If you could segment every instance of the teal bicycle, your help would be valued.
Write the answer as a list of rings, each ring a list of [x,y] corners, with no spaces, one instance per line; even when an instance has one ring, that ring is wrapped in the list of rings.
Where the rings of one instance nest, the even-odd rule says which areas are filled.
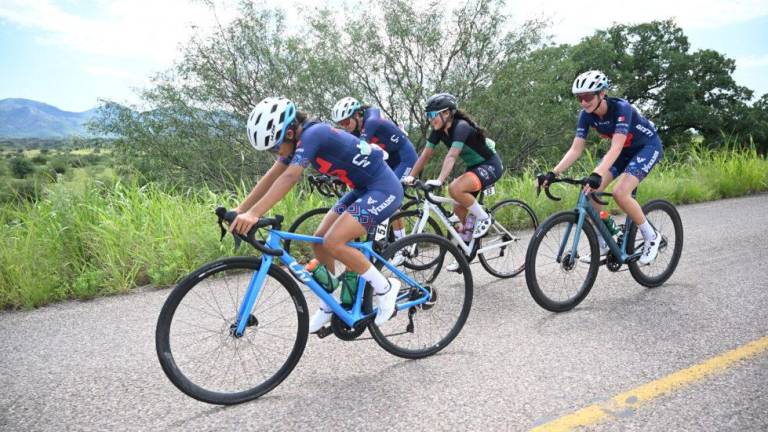
[[[253,400],[274,389],[290,374],[302,356],[308,337],[308,310],[306,301],[296,281],[308,285],[309,289],[335,312],[330,325],[317,334],[322,337],[333,334],[343,340],[356,340],[367,328],[376,342],[391,354],[410,359],[426,358],[445,348],[460,332],[468,317],[472,305],[473,283],[469,265],[461,252],[446,239],[428,234],[408,236],[391,244],[380,254],[373,250],[373,241],[348,243],[374,262],[386,277],[396,277],[402,282],[394,317],[379,327],[374,322],[376,312],[372,300],[372,288],[359,277],[353,305],[345,307],[323,289],[307,270],[282,248],[282,240],[321,243],[323,238],[281,231],[282,215],[271,218],[261,218],[247,236],[236,236],[236,244],[242,239],[262,253],[261,257],[248,256],[224,258],[204,265],[183,279],[171,292],[161,310],[156,329],[156,349],[162,369],[174,385],[187,395],[207,403],[229,405]],[[226,233],[224,222],[231,222],[237,214],[221,207],[216,210],[223,237]],[[444,264],[456,259],[462,270],[461,275],[442,271]],[[406,261],[397,267],[388,261],[399,251],[407,255]],[[257,240],[255,235],[260,228],[266,230],[266,239]],[[284,267],[278,266],[274,259],[280,260]]]
[[[581,191],[576,209],[553,214],[537,228],[527,249],[525,265],[526,282],[531,295],[540,306],[552,312],[561,312],[570,310],[579,304],[589,293],[597,277],[599,266],[604,265],[609,271],[618,272],[626,264],[634,279],[640,284],[649,288],[658,287],[672,276],[680,259],[683,245],[683,225],[679,214],[672,203],[658,199],[647,202],[642,208],[647,219],[662,236],[657,258],[645,267],[638,262],[641,255],[644,242],[636,224],[629,218],[621,225],[615,239],[588,200],[593,200],[603,205],[609,205],[599,198],[612,194],[595,192],[587,194]],[[599,256],[598,234],[604,238],[610,250],[604,259],[584,259]],[[551,183],[561,182],[584,187],[587,179],[556,178]],[[549,188],[545,188],[546,195],[552,200],[561,200],[551,194]]]

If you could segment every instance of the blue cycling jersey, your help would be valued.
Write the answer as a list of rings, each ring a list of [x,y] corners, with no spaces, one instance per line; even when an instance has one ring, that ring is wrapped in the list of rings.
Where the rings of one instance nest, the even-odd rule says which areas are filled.
[[[379,146],[383,149],[388,152],[389,156],[386,162],[393,170],[398,178],[408,174],[418,158],[415,148],[404,132],[391,121],[382,117],[380,110],[377,108],[368,108],[365,112],[363,118],[363,126],[360,138],[365,141]]]
[[[290,164],[305,167],[312,166],[322,173],[337,177],[352,189],[363,189],[377,182],[381,169],[389,170],[383,159],[383,153],[351,134],[334,128],[328,124],[311,121],[304,123],[303,130]],[[286,163],[286,159],[281,157],[280,162]]]
[[[619,98],[607,97],[608,110],[605,116],[601,118],[595,114],[591,114],[582,110],[577,123],[576,136],[580,138],[586,138],[590,127],[594,128],[602,138],[611,138],[616,133],[628,135],[623,148],[640,148],[659,139],[655,125],[643,116],[627,101]]]

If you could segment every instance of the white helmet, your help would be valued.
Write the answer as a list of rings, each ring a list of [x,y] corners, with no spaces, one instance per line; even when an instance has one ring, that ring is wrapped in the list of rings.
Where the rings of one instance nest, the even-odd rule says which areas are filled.
[[[281,144],[285,135],[286,130],[296,117],[296,108],[294,103],[285,97],[268,97],[257,104],[249,116],[247,123],[247,130],[250,143],[255,149],[261,151],[270,149]]]
[[[346,97],[339,100],[335,105],[332,110],[332,120],[337,123],[343,120],[352,116],[361,106],[359,101],[352,97]]]
[[[592,93],[600,91],[608,88],[609,82],[606,75],[601,72],[593,69],[592,71],[588,71],[581,74],[573,81],[572,92],[573,94]]]

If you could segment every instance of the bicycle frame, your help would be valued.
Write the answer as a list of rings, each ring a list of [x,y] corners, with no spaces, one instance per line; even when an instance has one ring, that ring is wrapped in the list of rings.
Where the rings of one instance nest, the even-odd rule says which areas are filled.
[[[283,254],[277,258],[289,269],[295,278],[309,287],[313,293],[331,307],[332,311],[351,328],[362,319],[368,318],[373,314],[363,314],[362,308],[365,280],[359,276],[356,298],[351,310],[347,310],[313,278],[311,274],[291,256],[283,250]],[[275,257],[263,253],[261,267],[252,277],[238,312],[236,334],[239,337],[243,335],[251,313],[257,301],[269,270]],[[364,242],[349,242],[347,245],[361,251],[368,260],[375,258],[402,280],[413,287],[417,287],[424,295],[418,299],[403,303],[397,303],[395,308],[399,311],[425,303],[431,298],[430,292],[398,269],[373,250],[373,240]],[[276,230],[268,230],[266,246],[273,249],[282,249],[281,244],[282,240],[288,240],[313,243],[322,243],[323,238]],[[408,295],[400,295],[399,300]]]
[[[426,199],[422,199],[422,214],[419,221],[410,234],[421,233],[426,225],[431,213],[434,213],[451,235],[452,239],[456,242],[458,247],[463,251],[466,256],[470,256],[474,247],[474,245],[477,239],[472,238],[469,243],[464,242],[459,233],[454,229],[453,225],[445,214],[444,210],[438,205],[433,203]],[[513,235],[505,230],[510,240],[482,247],[476,251],[477,255],[494,249],[501,248],[516,241]],[[451,199],[432,195],[431,198],[438,202],[453,203],[455,202]]]
[[[582,228],[586,218],[590,219],[593,225],[606,242],[612,255],[616,258],[620,264],[625,264],[630,260],[635,259],[641,255],[641,252],[636,252],[629,256],[626,251],[628,240],[626,236],[633,222],[628,216],[621,232],[623,239],[621,247],[618,245],[609,231],[600,218],[598,212],[588,201],[587,195],[582,191],[579,197],[575,211],[578,213],[577,228],[571,251],[571,259],[576,259],[577,252]],[[567,246],[573,224],[569,224],[567,228],[557,255],[557,262],[561,262],[563,253]]]

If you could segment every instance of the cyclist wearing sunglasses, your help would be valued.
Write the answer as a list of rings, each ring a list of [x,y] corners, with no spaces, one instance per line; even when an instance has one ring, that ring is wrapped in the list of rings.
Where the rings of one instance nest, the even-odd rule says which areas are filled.
[[[380,109],[367,105],[363,105],[353,97],[345,97],[337,102],[332,111],[332,120],[337,123],[339,127],[354,135],[359,136],[361,140],[377,146],[387,152],[388,156],[386,161],[398,179],[402,179],[409,175],[417,159],[415,148],[403,130],[392,122],[381,115]],[[396,240],[402,238],[405,234],[403,223],[400,219],[391,221]],[[398,264],[404,258],[396,255],[391,262]]]
[[[618,181],[612,192],[617,205],[638,225],[644,239],[643,253],[639,260],[640,264],[647,265],[654,260],[658,252],[661,237],[647,221],[640,205],[632,196],[632,192],[658,162],[663,155],[663,147],[654,124],[639,113],[630,103],[623,99],[605,96],[609,83],[606,75],[599,71],[589,71],[579,75],[574,81],[572,89],[582,108],[577,124],[576,135],[569,150],[553,170],[538,176],[538,182],[545,187],[558,175],[564,172],[581,156],[586,144],[585,140],[590,127],[595,129],[601,138],[611,138],[611,147],[589,176],[585,192],[602,191],[618,176]],[[598,236],[601,256],[608,254],[608,248],[602,236]],[[593,206],[599,211],[600,205],[592,201]],[[587,256],[581,259],[589,263],[591,257]]]
[[[267,212],[287,194],[300,177],[305,168],[311,165],[320,172],[339,178],[352,190],[339,200],[323,220],[314,235],[324,237],[323,244],[313,244],[315,255],[330,271],[334,271],[334,260],[338,260],[369,282],[375,291],[374,305],[380,308],[374,322],[381,324],[392,317],[400,283],[396,278],[387,279],[357,250],[346,245],[348,241],[365,236],[399,207],[403,196],[403,189],[398,179],[384,161],[382,151],[374,149],[354,136],[324,123],[307,119],[307,114],[297,111],[295,105],[289,99],[270,97],[257,104],[247,120],[248,140],[257,151],[279,148],[279,158],[236,209],[238,214],[229,229],[244,235]],[[316,332],[331,320],[332,313],[327,305],[322,305],[310,319],[309,332]]]
[[[449,149],[437,179],[427,181],[427,184],[441,187],[451,172],[457,159],[461,158],[467,167],[465,173],[452,181],[449,187],[449,195],[461,205],[454,207],[454,213],[458,216],[462,223],[466,222],[468,210],[475,219],[472,237],[479,238],[486,234],[492,223],[490,215],[481,207],[476,198],[477,193],[495,183],[502,176],[503,168],[500,158],[495,150],[495,143],[486,137],[485,133],[467,113],[459,109],[456,97],[448,93],[440,93],[432,96],[427,100],[425,109],[432,131],[427,140],[426,145],[415,165],[410,180],[418,175],[431,157],[438,142],[443,142]]]

